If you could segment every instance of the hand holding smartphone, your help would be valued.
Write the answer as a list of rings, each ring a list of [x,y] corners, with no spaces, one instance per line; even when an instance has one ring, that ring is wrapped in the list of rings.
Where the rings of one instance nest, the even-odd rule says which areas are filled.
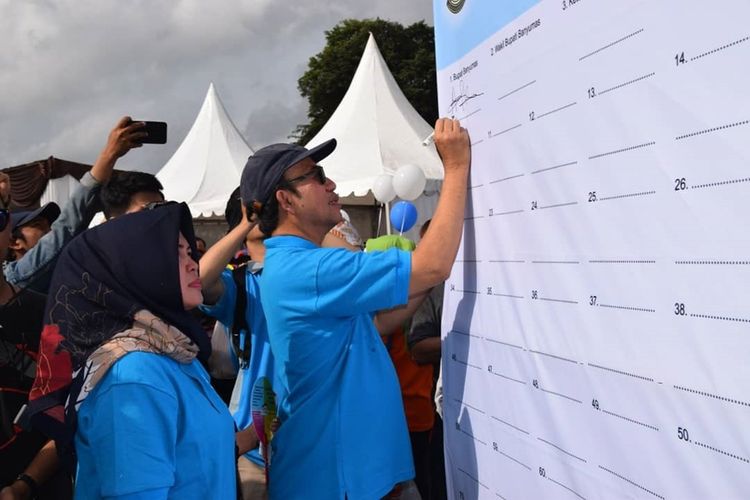
[[[165,144],[167,141],[167,123],[165,122],[134,120],[132,121],[135,122],[141,121],[146,125],[139,131],[147,133],[147,135],[141,142],[144,144]]]

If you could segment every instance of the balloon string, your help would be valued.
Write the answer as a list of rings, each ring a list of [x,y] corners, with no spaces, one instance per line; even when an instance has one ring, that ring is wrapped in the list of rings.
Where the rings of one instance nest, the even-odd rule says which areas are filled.
[[[399,236],[402,236],[403,232],[403,229],[405,225],[406,210],[404,209],[402,216],[402,220],[400,225],[399,228]]]
[[[385,209],[385,204],[381,204],[381,206],[378,212],[378,219],[377,232],[377,236],[380,236],[380,232],[382,220],[382,216]]]

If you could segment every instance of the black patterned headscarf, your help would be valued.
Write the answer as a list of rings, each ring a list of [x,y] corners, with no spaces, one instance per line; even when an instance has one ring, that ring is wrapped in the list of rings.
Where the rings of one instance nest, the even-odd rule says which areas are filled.
[[[99,381],[114,362],[128,352],[139,350],[163,353],[185,363],[196,357],[205,362],[211,353],[210,341],[198,322],[184,309],[181,291],[177,249],[179,233],[183,234],[195,255],[195,240],[190,213],[186,204],[170,203],[156,208],[122,216],[85,232],[76,238],[66,247],[58,261],[49,290],[36,379],[29,398],[33,424],[57,441],[61,453],[69,453],[75,431],[77,408],[93,386],[88,378],[93,368],[103,367],[95,379]],[[120,342],[115,354],[100,352]],[[179,345],[180,355],[174,355],[175,345]]]

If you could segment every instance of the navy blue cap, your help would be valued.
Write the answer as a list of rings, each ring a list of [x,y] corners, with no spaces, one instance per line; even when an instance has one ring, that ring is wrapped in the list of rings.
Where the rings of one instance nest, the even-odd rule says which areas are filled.
[[[335,139],[331,139],[309,150],[299,145],[284,143],[275,144],[262,148],[249,157],[242,173],[240,189],[240,195],[243,202],[251,205],[253,212],[259,214],[263,207],[275,193],[275,189],[286,170],[308,157],[317,162],[325,158],[333,152],[337,144]]]
[[[13,224],[12,229],[14,231],[40,217],[46,219],[50,225],[59,217],[61,211],[58,205],[54,202],[50,202],[37,209],[24,211],[13,211],[11,219]]]

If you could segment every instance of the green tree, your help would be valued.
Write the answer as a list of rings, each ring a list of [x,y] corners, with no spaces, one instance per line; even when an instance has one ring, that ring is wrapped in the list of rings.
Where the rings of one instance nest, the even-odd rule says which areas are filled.
[[[308,113],[309,123],[298,125],[293,134],[299,144],[305,145],[327,122],[343,98],[350,84],[371,32],[374,36],[383,57],[405,96],[424,119],[432,125],[438,116],[433,28],[421,21],[406,27],[398,23],[377,19],[357,20],[349,19],[342,21],[326,33],[327,44],[321,52],[310,58],[307,70],[298,81],[298,88],[302,96],[308,100]]]

